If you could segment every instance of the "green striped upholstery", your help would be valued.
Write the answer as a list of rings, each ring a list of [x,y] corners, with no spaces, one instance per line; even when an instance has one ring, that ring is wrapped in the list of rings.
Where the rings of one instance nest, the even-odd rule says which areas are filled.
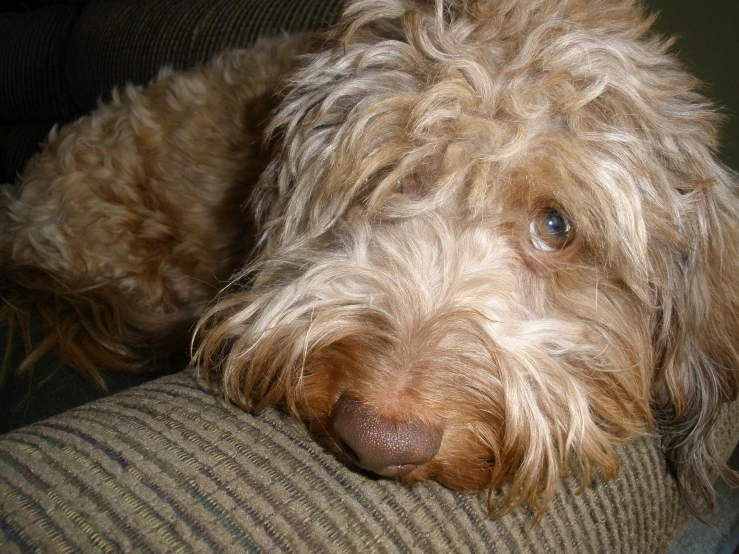
[[[523,508],[497,521],[486,517],[484,496],[457,494],[431,482],[409,487],[391,481],[368,478],[343,467],[308,437],[302,427],[272,409],[256,418],[228,406],[187,372],[145,384],[0,437],[0,552],[325,552],[592,552],[645,553],[666,551],[686,518],[654,441],[638,441],[622,450],[622,476],[609,483],[597,482],[578,497],[576,480],[565,481],[539,524],[532,527],[531,514]],[[739,405],[732,405],[732,425],[724,425],[722,437],[737,437]],[[724,440],[721,446],[728,456],[733,441]]]

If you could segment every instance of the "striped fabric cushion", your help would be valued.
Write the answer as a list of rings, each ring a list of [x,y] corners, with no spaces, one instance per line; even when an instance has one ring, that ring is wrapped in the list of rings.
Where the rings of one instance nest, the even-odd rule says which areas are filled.
[[[303,428],[274,409],[255,418],[225,404],[188,372],[154,381],[0,437],[0,552],[254,552],[258,551],[313,552],[607,552],[632,553],[665,552],[686,519],[655,441],[639,440],[623,449],[621,477],[608,483],[596,482],[579,496],[576,480],[564,481],[540,524],[532,526],[532,514],[523,508],[497,521],[486,516],[484,495],[460,495],[431,482],[409,487],[395,482],[369,478],[345,468],[309,438]],[[739,404],[734,404],[721,432],[723,449],[728,454],[739,429]]]

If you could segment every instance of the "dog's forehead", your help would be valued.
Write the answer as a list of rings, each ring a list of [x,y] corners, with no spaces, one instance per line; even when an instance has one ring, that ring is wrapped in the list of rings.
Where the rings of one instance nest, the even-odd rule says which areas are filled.
[[[358,38],[357,80],[375,81],[365,97],[357,96],[356,111],[366,114],[378,106],[394,115],[397,135],[406,135],[407,145],[397,151],[418,159],[422,150],[437,158],[451,146],[456,160],[446,164],[457,172],[461,163],[483,162],[496,164],[496,171],[525,168],[548,158],[548,168],[560,166],[545,179],[572,177],[581,185],[604,183],[604,190],[625,194],[665,195],[651,189],[657,181],[668,182],[664,169],[673,170],[665,161],[684,158],[684,142],[713,143],[711,124],[702,126],[698,121],[714,120],[703,99],[692,92],[697,83],[666,53],[667,44],[648,33],[652,22],[633,1],[588,2],[565,0],[531,1],[475,1],[465,2],[395,2],[399,35],[378,36],[371,33]],[[388,135],[390,126],[376,126]],[[382,26],[387,27],[389,17],[382,17]]]
[[[668,45],[650,33],[651,21],[633,0],[485,0],[420,2],[407,0],[359,1],[351,3],[329,48],[314,56],[293,81],[294,85],[272,127],[281,130],[284,148],[277,168],[285,202],[275,210],[296,229],[306,225],[320,233],[334,225],[353,206],[365,206],[371,214],[383,209],[398,191],[410,193],[408,216],[451,203],[469,208],[470,219],[478,219],[493,210],[515,213],[525,220],[539,206],[560,208],[608,254],[629,250],[628,258],[645,260],[650,224],[661,233],[680,226],[679,197],[708,183],[713,172],[711,146],[716,144],[716,118],[705,100],[695,92],[696,83],[667,52]],[[304,205],[307,200],[320,207],[311,212],[320,216],[306,219]]]
[[[654,49],[654,43],[641,48],[652,21],[633,0],[586,1],[564,0],[485,0],[469,1],[445,0],[420,2],[407,0],[397,0],[378,3],[386,9],[377,11],[378,2],[358,1],[351,3],[345,15],[347,25],[341,38],[341,49],[358,44],[370,45],[376,53],[381,44],[392,44],[390,51],[401,55],[400,42],[410,45],[416,54],[407,57],[412,72],[424,73],[430,81],[447,78],[456,68],[480,92],[489,92],[496,87],[490,84],[502,69],[508,79],[517,73],[547,78],[552,83],[552,73],[559,79],[569,76],[579,79],[595,76],[603,77],[609,66],[626,66],[633,71],[640,65],[645,54]],[[523,84],[517,81],[509,84]]]
[[[402,112],[392,122],[400,132],[407,132],[414,146],[430,142],[461,141],[489,159],[516,156],[552,145],[551,133],[565,133],[589,145],[595,136],[621,142],[643,140],[643,129],[657,119],[660,101],[688,88],[691,82],[673,68],[658,42],[643,37],[649,25],[631,2],[614,1],[597,6],[568,0],[520,2],[479,1],[475,2],[392,2],[396,19],[385,13],[362,16],[358,8],[366,3],[357,1],[356,28],[335,48],[335,67],[353,66],[353,70],[342,77],[347,96],[341,98],[341,86],[323,102],[327,111],[343,103],[355,112],[378,121],[388,112]],[[389,134],[390,125],[384,120],[381,132]],[[543,136],[544,146],[534,139]],[[395,25],[395,34],[386,30]]]

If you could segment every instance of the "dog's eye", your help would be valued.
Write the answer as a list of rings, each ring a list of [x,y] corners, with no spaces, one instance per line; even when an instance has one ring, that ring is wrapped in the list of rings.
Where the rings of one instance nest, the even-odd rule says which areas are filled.
[[[421,194],[421,184],[419,176],[414,174],[410,174],[397,181],[395,187],[395,192],[406,195],[417,196]]]
[[[538,249],[547,252],[557,252],[566,248],[573,240],[575,235],[575,231],[573,226],[567,218],[553,208],[544,208],[537,211],[530,224],[530,235],[533,245]]]

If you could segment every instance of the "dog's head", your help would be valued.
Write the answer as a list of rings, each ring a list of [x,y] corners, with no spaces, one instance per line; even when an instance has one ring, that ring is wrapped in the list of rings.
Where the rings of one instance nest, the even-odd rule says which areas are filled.
[[[271,126],[276,154],[254,198],[254,209],[263,232],[260,257],[236,279],[201,325],[199,359],[206,370],[218,376],[228,397],[248,410],[279,403],[304,420],[333,450],[369,471],[412,481],[431,477],[462,491],[509,485],[500,513],[524,502],[543,508],[562,475],[577,472],[586,484],[593,468],[609,478],[619,470],[614,446],[630,436],[656,430],[663,436],[666,456],[680,483],[711,503],[710,470],[719,464],[710,435],[722,403],[736,394],[739,283],[736,187],[732,175],[715,160],[717,116],[695,91],[696,83],[666,52],[667,45],[649,34],[650,23],[635,1],[516,0],[356,0],[349,3],[339,28],[295,76]]]

